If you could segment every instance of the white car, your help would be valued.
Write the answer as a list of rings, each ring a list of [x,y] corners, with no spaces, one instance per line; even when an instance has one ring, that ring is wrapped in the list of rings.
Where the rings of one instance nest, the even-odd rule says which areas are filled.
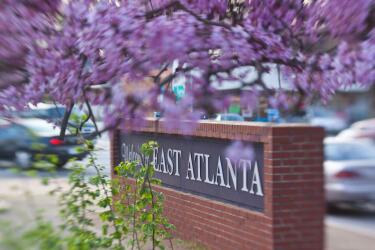
[[[366,140],[341,139],[336,137],[334,138],[327,138],[324,143],[325,160],[324,164],[325,184],[326,198],[328,205],[335,207],[344,205],[353,207],[358,206],[358,207],[370,205],[375,205],[375,146],[372,141]]]
[[[311,107],[307,112],[307,118],[310,124],[315,126],[319,126],[324,128],[327,134],[336,134],[348,127],[348,122],[342,117],[341,117],[333,111],[327,109],[323,107]]]
[[[241,115],[233,113],[225,113],[221,114],[217,114],[217,117],[216,115],[215,120],[220,121],[244,121],[244,119]]]
[[[64,106],[44,103],[39,103],[35,106],[31,104],[29,109],[22,111],[16,113],[16,116],[23,118],[35,118],[42,119],[53,122],[57,124],[60,124],[63,118],[66,109]],[[91,121],[87,121],[81,128],[81,134],[90,134],[95,132],[96,130],[94,125]],[[83,115],[83,111],[77,108],[73,108],[72,115],[76,116],[80,121],[81,119],[77,117],[80,117]],[[71,119],[68,124],[72,127],[78,128],[80,124],[75,121]]]
[[[346,138],[364,138],[371,139],[375,141],[375,119],[373,118],[374,119],[363,120],[352,124],[349,128],[344,130],[338,134],[339,137]]]

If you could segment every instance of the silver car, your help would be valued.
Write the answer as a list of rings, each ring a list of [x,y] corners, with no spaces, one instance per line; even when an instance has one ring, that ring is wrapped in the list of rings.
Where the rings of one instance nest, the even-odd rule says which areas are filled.
[[[364,140],[353,140],[334,138],[327,138],[324,143],[325,145],[325,160],[324,165],[326,198],[328,205],[335,207],[344,206],[361,207],[369,205],[375,205],[375,145],[372,141]]]
[[[215,120],[220,121],[244,121],[244,119],[241,115],[233,113],[223,113],[221,114],[217,114],[215,118]]]

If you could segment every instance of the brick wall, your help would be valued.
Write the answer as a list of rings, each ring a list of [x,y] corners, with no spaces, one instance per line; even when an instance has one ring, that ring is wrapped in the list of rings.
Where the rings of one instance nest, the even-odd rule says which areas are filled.
[[[188,135],[215,138],[244,140],[264,143],[264,182],[265,206],[263,212],[257,212],[194,195],[173,190],[169,188],[159,187],[166,197],[165,208],[167,216],[176,227],[176,235],[183,239],[196,241],[212,249],[310,249],[323,250],[324,237],[323,232],[324,205],[323,174],[322,164],[323,158],[323,148],[322,141],[324,133],[321,128],[299,125],[278,125],[266,123],[233,123],[205,121],[198,124],[197,128]],[[178,129],[171,131],[164,128],[163,123],[150,120],[145,127],[137,129],[137,131],[173,134],[182,134]],[[111,145],[112,165],[118,161],[118,139],[120,131],[115,131],[112,135]]]

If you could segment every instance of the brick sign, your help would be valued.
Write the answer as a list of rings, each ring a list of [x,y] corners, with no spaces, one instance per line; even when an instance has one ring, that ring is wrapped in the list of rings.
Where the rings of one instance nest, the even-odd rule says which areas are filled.
[[[120,135],[119,146],[119,157],[122,161],[137,160],[139,157],[139,148],[141,144],[150,140],[158,141],[159,148],[154,151],[152,161],[155,171],[155,176],[160,179],[165,186],[182,191],[191,193],[244,207],[255,210],[262,211],[264,207],[263,166],[263,143],[258,143],[242,142],[246,145],[251,145],[254,151],[254,155],[243,156],[242,158],[234,159],[227,156],[226,151],[232,142],[229,140],[194,137],[175,136],[163,134],[149,133],[136,133],[128,134],[124,133]]]
[[[159,147],[149,161],[153,161],[156,175],[163,181],[165,186],[156,186],[155,190],[162,192],[165,198],[164,212],[172,224],[176,226],[175,234],[181,239],[198,242],[209,249],[231,250],[236,249],[254,249],[320,250],[324,249],[324,218],[325,214],[323,156],[323,147],[324,129],[298,124],[287,124],[201,121],[196,125],[196,130],[187,132],[179,128],[172,130],[166,126],[167,121],[150,119],[141,127],[125,127],[114,131],[111,136],[111,151],[112,177],[116,178],[113,167],[121,161],[138,159],[138,146],[151,139],[159,142]],[[254,150],[254,157],[229,157],[224,153],[233,140],[239,140],[247,146],[252,146]],[[134,183],[133,179],[123,178],[123,182]]]

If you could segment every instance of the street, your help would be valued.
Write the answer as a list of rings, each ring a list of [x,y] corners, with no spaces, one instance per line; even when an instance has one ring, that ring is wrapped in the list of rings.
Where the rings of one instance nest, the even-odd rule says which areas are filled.
[[[357,212],[353,211],[351,212],[342,212],[338,214],[331,215],[327,215],[326,224],[332,227],[345,229],[351,232],[362,235],[370,237],[375,237],[375,212]]]
[[[95,156],[97,157],[96,163],[99,165],[105,166],[104,174],[109,175],[110,171],[109,164],[110,166],[109,143],[109,139],[108,134],[104,134],[99,138],[97,139],[96,146]],[[9,168],[0,168],[0,179],[7,178],[26,178],[25,174],[20,173],[16,173],[13,169]],[[57,171],[55,177],[57,178],[68,177],[69,173],[70,173],[69,168],[69,162],[64,168]],[[38,171],[38,176],[42,177],[50,175],[48,172]],[[95,171],[92,167],[86,170],[88,175],[94,175]],[[87,157],[83,160],[78,162],[83,164],[87,161]]]
[[[26,176],[25,174],[16,173],[10,169],[4,168],[0,170],[0,219],[6,219],[13,218],[19,223],[29,223],[33,217],[32,214],[42,208],[48,218],[56,219],[56,200],[50,198],[46,192],[57,185],[67,187],[67,178],[70,172],[68,169],[59,170],[51,186],[46,187],[41,184],[39,178]],[[326,250],[371,250],[375,244],[375,212],[339,211],[339,212],[328,214],[325,221],[326,225]],[[108,135],[104,134],[97,142],[97,163],[106,167],[105,174],[110,174],[110,169],[109,142]],[[94,169],[87,169],[87,175],[95,175]],[[38,176],[42,177],[49,174],[45,172],[39,172]]]
[[[340,211],[333,214],[327,215],[325,220],[326,228],[326,246],[327,250],[367,250],[374,249],[375,243],[375,212],[344,211]]]

